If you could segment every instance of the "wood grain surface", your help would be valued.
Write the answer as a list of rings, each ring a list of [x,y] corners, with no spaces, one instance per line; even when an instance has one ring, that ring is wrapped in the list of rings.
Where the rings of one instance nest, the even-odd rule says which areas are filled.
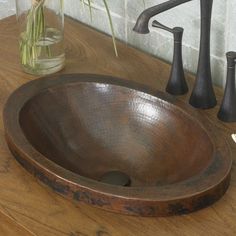
[[[40,184],[17,163],[8,150],[4,138],[2,119],[1,114],[0,125],[0,209],[6,217],[0,217],[0,229],[10,217],[11,226],[3,235],[19,235],[12,225],[22,226],[22,236],[33,234],[43,236],[139,236],[171,235],[188,236],[210,235],[214,236],[231,235],[236,235],[236,178],[235,167],[233,166],[231,185],[225,196],[211,207],[185,216],[162,218],[146,218],[126,216],[107,212],[83,204],[75,205],[52,192],[51,190]],[[117,43],[120,54],[119,58],[115,58],[110,38],[87,27],[67,18],[65,27],[66,49],[67,59],[66,68],[62,73],[97,73],[111,75],[141,82],[147,85],[164,91],[171,67],[167,64],[129,47],[122,43]],[[0,64],[0,111],[12,91],[21,85],[35,78],[22,72],[18,62],[17,31],[15,17],[5,18],[0,23]],[[208,119],[216,129],[222,131],[224,138],[229,141],[234,157],[236,152],[236,145],[231,138],[231,134],[236,132],[236,124],[225,124],[217,120],[216,115],[220,105],[215,108],[200,113]],[[216,89],[218,101],[222,99],[222,93],[221,89]],[[191,92],[192,78],[188,74],[187,78]],[[184,101],[189,98],[189,94],[179,98]],[[26,234],[23,233],[27,229]]]
[[[27,230],[24,226],[17,223],[15,219],[10,217],[10,216],[5,214],[5,213],[0,212],[0,234],[3,235],[9,235],[26,236],[31,236],[35,235],[34,233]]]

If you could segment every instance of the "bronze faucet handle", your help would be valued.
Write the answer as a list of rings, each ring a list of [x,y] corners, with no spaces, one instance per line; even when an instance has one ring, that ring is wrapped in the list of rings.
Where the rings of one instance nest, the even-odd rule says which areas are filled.
[[[152,24],[153,27],[161,29],[169,32],[173,34],[174,36],[174,42],[181,43],[182,43],[182,39],[184,30],[182,27],[178,27],[170,28],[166,26],[155,20],[154,20]]]
[[[236,52],[231,51],[226,53],[227,61],[227,76],[225,90],[224,95],[220,109],[218,113],[218,117],[221,121],[228,122],[236,122],[236,101],[235,74],[236,56]]]
[[[184,29],[180,27],[170,28],[162,24],[155,20],[152,24],[153,27],[162,29],[172,33],[174,37],[174,47],[173,60],[170,77],[166,87],[166,91],[171,94],[174,95],[182,95],[187,93],[188,91],[188,86],[186,81],[183,67],[182,52],[182,40]]]
[[[172,33],[174,33],[173,30],[173,28],[170,28],[166,26],[155,20],[152,22],[152,25],[153,27],[162,29]]]

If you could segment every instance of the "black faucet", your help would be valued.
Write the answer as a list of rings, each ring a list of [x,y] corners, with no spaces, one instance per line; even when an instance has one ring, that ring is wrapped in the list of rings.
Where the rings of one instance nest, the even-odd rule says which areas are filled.
[[[201,34],[200,47],[198,67],[197,74],[194,87],[190,99],[189,103],[193,106],[197,108],[207,109],[214,107],[217,103],[212,83],[211,69],[210,58],[210,38],[211,20],[213,0],[201,0]],[[184,3],[188,2],[193,0],[170,0],[155,6],[149,8],[143,11],[139,17],[134,28],[134,31],[140,33],[145,34],[149,33],[148,25],[150,18],[158,14],[168,10]]]

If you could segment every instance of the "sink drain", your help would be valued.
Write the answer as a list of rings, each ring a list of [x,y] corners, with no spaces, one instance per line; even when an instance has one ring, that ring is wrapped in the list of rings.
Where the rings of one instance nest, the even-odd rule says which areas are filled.
[[[101,182],[113,185],[122,186],[129,186],[131,185],[131,181],[129,176],[122,172],[118,171],[111,171],[106,173],[101,177],[100,182],[101,180]]]

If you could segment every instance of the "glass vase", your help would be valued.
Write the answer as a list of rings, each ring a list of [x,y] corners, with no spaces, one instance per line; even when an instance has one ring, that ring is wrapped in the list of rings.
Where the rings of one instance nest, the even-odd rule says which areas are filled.
[[[63,68],[65,63],[65,56],[63,42],[64,21],[63,0],[16,0],[16,5],[17,19],[19,27],[19,39],[20,61],[24,71],[31,74],[40,75],[45,75],[57,72]]]

